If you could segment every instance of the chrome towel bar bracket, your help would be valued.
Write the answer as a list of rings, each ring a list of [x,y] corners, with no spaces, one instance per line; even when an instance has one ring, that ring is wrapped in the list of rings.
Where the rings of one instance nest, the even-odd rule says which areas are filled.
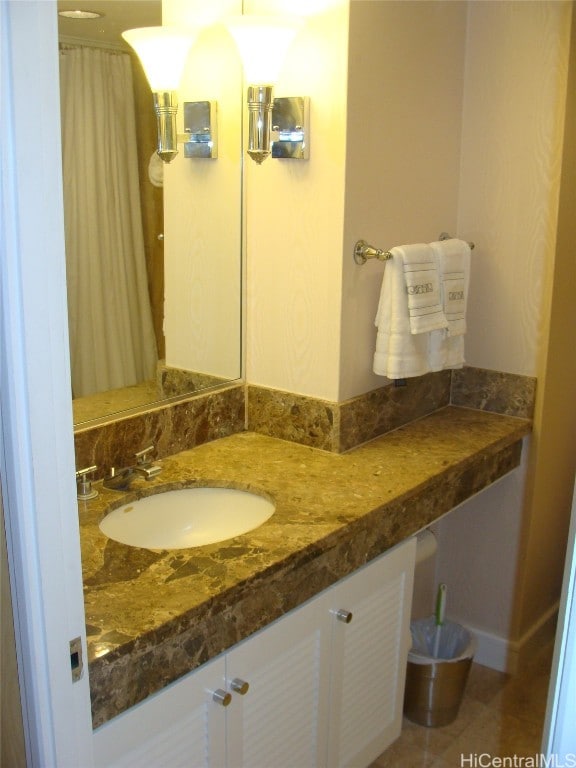
[[[361,239],[356,242],[353,254],[356,264],[361,265],[365,264],[368,259],[377,259],[381,261],[386,261],[392,258],[392,252],[376,248],[370,245],[364,240]],[[443,231],[439,236],[439,240],[451,239],[451,235]],[[474,249],[475,245],[473,242],[469,242],[470,250]]]
[[[369,259],[375,258],[382,261],[388,260],[393,257],[390,252],[375,248],[371,246],[364,240],[360,240],[356,242],[354,249],[354,260],[358,265],[362,265]]]

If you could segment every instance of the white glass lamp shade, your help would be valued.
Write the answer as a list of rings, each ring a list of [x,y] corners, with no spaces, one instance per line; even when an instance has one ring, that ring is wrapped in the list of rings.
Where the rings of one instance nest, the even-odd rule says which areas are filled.
[[[197,32],[189,29],[183,30],[177,27],[145,27],[123,31],[122,36],[136,52],[142,64],[152,91],[157,92],[165,92],[174,91],[178,89],[189,51],[196,38]]]
[[[245,79],[248,84],[275,84],[286,53],[302,24],[302,20],[298,17],[290,16],[252,16],[248,15],[230,18],[226,25],[236,43],[243,62]]]

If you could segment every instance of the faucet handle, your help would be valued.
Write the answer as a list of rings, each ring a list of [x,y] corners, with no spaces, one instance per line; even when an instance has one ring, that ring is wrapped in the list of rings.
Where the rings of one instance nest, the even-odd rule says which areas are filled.
[[[155,445],[151,445],[135,453],[136,463],[137,461],[137,466],[146,466],[152,462],[151,455],[155,449]]]
[[[98,491],[92,488],[92,481],[88,479],[88,475],[91,474],[97,470],[97,466],[93,465],[76,471],[77,497],[80,500],[87,500],[95,498],[98,494]]]

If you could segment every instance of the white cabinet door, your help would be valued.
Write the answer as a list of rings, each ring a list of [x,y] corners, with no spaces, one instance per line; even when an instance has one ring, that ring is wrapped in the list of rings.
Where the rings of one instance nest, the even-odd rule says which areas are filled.
[[[96,768],[298,768],[348,767],[361,768],[370,764],[400,733],[406,660],[410,644],[409,621],[415,551],[415,539],[401,545],[276,622],[259,631],[227,652],[98,729],[94,735]],[[212,695],[217,688],[232,697],[227,707],[217,704]],[[347,624],[347,611],[353,616]]]
[[[228,688],[236,677],[250,684],[246,695],[233,695],[233,700],[228,709],[228,768],[312,768],[326,765],[327,704],[330,640],[330,622],[323,594],[238,645],[227,654],[226,669]]]
[[[400,545],[338,584],[329,593],[333,627],[328,758],[329,768],[349,766],[360,768],[368,765],[399,736],[401,728],[406,662],[410,644],[409,624],[416,540],[412,539]],[[351,612],[352,619],[349,624],[338,618],[336,611]]]
[[[226,743],[225,739],[226,707],[213,701],[213,692],[223,686],[225,669],[224,657],[219,657],[105,724],[94,732],[95,767],[103,768],[224,768],[226,764]]]

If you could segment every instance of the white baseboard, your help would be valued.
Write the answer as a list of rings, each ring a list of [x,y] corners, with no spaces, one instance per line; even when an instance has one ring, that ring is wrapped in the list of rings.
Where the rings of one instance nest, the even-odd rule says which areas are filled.
[[[477,640],[477,650],[474,658],[475,662],[499,671],[515,674],[525,663],[529,662],[531,653],[540,647],[546,642],[554,638],[559,603],[555,603],[552,607],[541,616],[519,640],[512,640],[481,629],[466,623],[466,627],[474,634]]]
[[[474,659],[475,662],[496,670],[508,672],[513,672],[510,668],[510,656],[509,647],[510,643],[507,639],[485,631],[473,626],[466,625],[475,636],[477,641],[477,647]]]

